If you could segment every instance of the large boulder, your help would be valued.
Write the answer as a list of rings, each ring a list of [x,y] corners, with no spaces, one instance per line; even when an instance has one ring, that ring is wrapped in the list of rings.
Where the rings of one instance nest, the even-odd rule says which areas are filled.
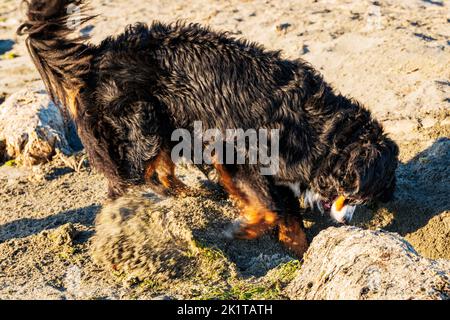
[[[321,232],[313,241],[304,258],[304,262],[296,277],[286,289],[287,296],[292,299],[450,299],[450,260],[431,260],[419,256],[412,246],[397,234],[381,231],[364,230],[353,227],[332,227]]]
[[[58,151],[65,155],[70,155],[72,151],[67,138],[67,123],[60,109],[49,98],[45,90],[37,86],[36,87],[24,89],[10,96],[4,103],[0,105],[0,161],[11,159],[15,159],[26,165],[33,165],[45,162],[51,159]]]

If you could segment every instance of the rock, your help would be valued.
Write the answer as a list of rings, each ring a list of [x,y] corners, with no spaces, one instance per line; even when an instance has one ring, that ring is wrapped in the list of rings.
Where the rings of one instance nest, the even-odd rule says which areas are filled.
[[[10,96],[0,107],[0,158],[7,159],[15,158],[21,163],[28,165],[33,165],[49,161],[59,150],[62,154],[69,155],[73,152],[66,136],[66,123],[60,109],[50,100],[45,90],[35,87],[22,90]]]
[[[450,261],[444,260],[431,260],[419,256],[409,243],[396,234],[382,231],[363,230],[355,227],[332,227],[321,232],[313,241],[304,258],[304,262],[296,277],[286,289],[287,296],[292,299],[440,299],[450,299]]]

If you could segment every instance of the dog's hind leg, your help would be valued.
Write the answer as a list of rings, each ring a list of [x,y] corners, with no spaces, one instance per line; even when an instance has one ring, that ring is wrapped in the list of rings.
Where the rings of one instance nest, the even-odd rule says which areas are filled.
[[[146,182],[154,192],[164,196],[177,196],[190,195],[190,188],[175,176],[175,165],[170,157],[170,153],[166,151],[161,150],[159,154],[147,165],[144,178]]]
[[[227,169],[225,165],[215,164],[214,165],[220,176],[220,182],[231,197],[237,200],[240,208],[240,218],[239,222],[232,231],[232,236],[241,239],[255,239],[277,226],[278,220],[278,215],[274,207],[274,203],[269,191],[268,183],[264,176],[257,174],[242,174],[242,172],[232,173]]]

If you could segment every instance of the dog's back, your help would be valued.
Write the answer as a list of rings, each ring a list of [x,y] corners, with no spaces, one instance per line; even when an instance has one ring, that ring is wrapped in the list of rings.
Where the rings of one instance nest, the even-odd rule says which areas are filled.
[[[285,121],[284,117],[296,113],[298,118],[303,111],[302,106],[307,99],[319,91],[324,90],[322,78],[306,63],[300,60],[290,61],[282,59],[279,52],[266,51],[261,46],[229,37],[226,33],[217,33],[196,24],[184,24],[180,23],[167,25],[156,22],[149,27],[143,23],[128,27],[124,33],[116,38],[108,38],[96,49],[95,70],[99,73],[97,94],[100,104],[107,102],[106,108],[110,108],[110,101],[123,101],[124,97],[148,95],[148,100],[157,100],[161,108],[169,112],[175,127],[191,128],[193,121],[198,120],[202,121],[205,129],[210,128],[222,129],[239,127],[244,129],[253,128],[257,129],[263,126]]]

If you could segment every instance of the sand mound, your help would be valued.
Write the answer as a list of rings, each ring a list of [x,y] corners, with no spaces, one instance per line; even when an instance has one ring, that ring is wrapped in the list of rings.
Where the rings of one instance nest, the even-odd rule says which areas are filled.
[[[157,281],[164,281],[197,276],[201,277],[204,270],[202,266],[203,260],[201,244],[195,240],[191,226],[200,226],[206,223],[206,215],[210,213],[205,205],[200,207],[191,214],[191,210],[174,210],[173,206],[167,202],[156,203],[145,197],[133,196],[128,196],[108,204],[98,215],[96,221],[96,235],[93,241],[93,256],[96,261],[114,270],[138,277],[140,279],[151,279]],[[217,274],[229,264],[224,258],[220,265],[208,267],[218,267]],[[177,208],[183,209],[184,205]],[[230,270],[234,269],[230,265]]]

